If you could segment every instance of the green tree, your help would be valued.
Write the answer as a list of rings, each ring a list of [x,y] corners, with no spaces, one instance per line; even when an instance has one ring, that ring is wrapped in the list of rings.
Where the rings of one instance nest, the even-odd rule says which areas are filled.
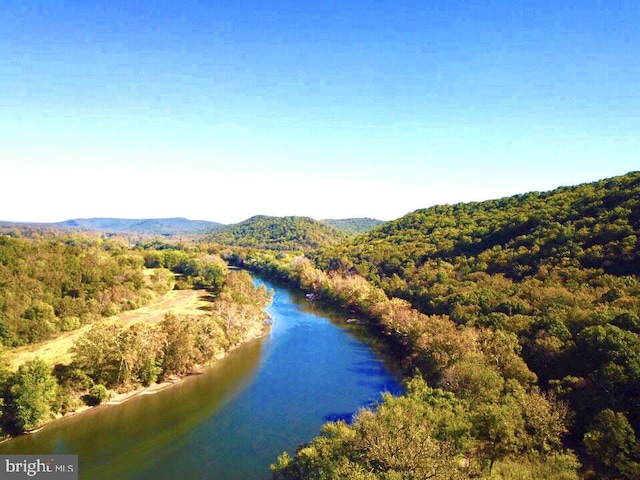
[[[178,317],[168,312],[161,324],[162,329],[166,332],[166,340],[163,347],[163,374],[166,376],[175,374],[180,375],[188,373],[197,363],[197,352],[195,346],[195,340],[196,334],[193,327],[193,324],[186,319]]]
[[[36,359],[19,367],[18,371],[9,378],[9,398],[8,402],[9,414],[7,419],[10,423],[10,429],[22,432],[37,428],[51,416],[51,404],[56,399],[57,383],[48,365],[40,359]]]
[[[488,462],[489,472],[491,472],[496,461],[518,452],[522,445],[525,423],[522,410],[513,397],[506,397],[499,403],[484,404],[478,407],[474,416],[474,425],[477,435],[482,440],[481,457]]]
[[[640,465],[637,461],[636,442],[635,432],[623,412],[615,412],[610,409],[605,409],[595,417],[584,437],[584,444],[587,452],[593,459],[610,478],[622,477],[629,479],[637,478],[640,473]]]
[[[109,392],[105,386],[101,384],[96,384],[90,388],[88,393],[85,395],[84,399],[87,404],[91,406],[95,406],[101,404],[105,400],[109,398]]]
[[[118,340],[122,326],[112,323],[105,324],[96,324],[76,341],[72,350],[74,355],[73,360],[74,366],[89,376],[94,382],[111,386],[118,383],[120,367],[121,355]]]
[[[464,405],[451,394],[427,386],[423,380],[416,378],[409,382],[407,395],[402,397],[385,396],[377,411],[363,410],[357,414],[351,427],[342,422],[326,424],[322,429],[322,433],[307,446],[300,448],[294,458],[284,453],[271,468],[275,479],[282,480],[297,479],[378,479],[393,480],[450,479],[467,478],[469,474],[464,456],[470,445],[471,422]]]

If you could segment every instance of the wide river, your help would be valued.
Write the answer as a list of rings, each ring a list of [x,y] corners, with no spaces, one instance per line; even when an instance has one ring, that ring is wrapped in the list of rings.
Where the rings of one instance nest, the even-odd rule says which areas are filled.
[[[53,422],[37,433],[16,438],[0,444],[0,453],[79,454],[80,479],[113,480],[177,479],[182,480],[219,479],[270,479],[269,465],[285,450],[294,453],[296,446],[316,436],[322,424],[330,420],[349,419],[359,408],[380,401],[382,391],[400,393],[397,377],[372,347],[361,327],[347,324],[345,315],[311,303],[298,293],[256,278],[256,282],[276,291],[269,312],[275,321],[268,334],[235,350],[208,370],[152,395],[139,395],[120,405],[104,405],[81,414]]]

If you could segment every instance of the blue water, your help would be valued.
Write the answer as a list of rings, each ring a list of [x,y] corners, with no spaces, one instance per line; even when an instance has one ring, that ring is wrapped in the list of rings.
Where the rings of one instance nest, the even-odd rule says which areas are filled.
[[[286,449],[292,454],[296,447],[317,435],[322,424],[331,420],[349,420],[358,409],[379,402],[382,392],[401,393],[397,378],[369,344],[360,327],[348,325],[342,314],[307,303],[304,297],[283,287],[257,280],[276,292],[269,312],[275,322],[264,338],[240,347],[205,373],[194,377],[153,395],[139,396],[121,405],[100,407],[88,413],[53,423],[38,433],[0,444],[0,453],[74,453],[79,455],[81,479],[270,479],[269,466]]]

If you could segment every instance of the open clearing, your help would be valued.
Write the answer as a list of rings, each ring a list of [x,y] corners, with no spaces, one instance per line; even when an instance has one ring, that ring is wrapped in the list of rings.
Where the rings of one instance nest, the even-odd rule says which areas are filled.
[[[170,312],[179,315],[193,316],[206,314],[208,292],[204,290],[173,290],[154,300],[148,306],[125,312],[100,320],[98,322],[119,322],[128,323],[147,322],[154,323],[163,319],[166,313]],[[85,325],[76,330],[63,333],[49,340],[35,344],[5,350],[5,356],[9,363],[10,368],[14,370],[24,363],[37,357],[53,365],[60,363],[69,364],[72,356],[70,350],[76,339],[89,330],[93,324]]]

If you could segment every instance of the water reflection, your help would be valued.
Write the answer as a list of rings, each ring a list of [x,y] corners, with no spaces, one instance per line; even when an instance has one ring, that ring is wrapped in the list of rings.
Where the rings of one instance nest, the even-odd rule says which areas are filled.
[[[38,433],[0,444],[0,453],[75,453],[80,457],[80,477],[84,479],[246,479],[270,478],[268,467],[283,450],[293,451],[298,444],[309,441],[327,420],[349,420],[358,409],[378,402],[382,391],[399,392],[400,388],[384,361],[374,353],[360,326],[346,325],[344,315],[325,309],[282,287],[264,283],[275,290],[274,304],[269,309],[274,322],[269,336],[239,348],[206,372],[153,395],[142,395],[118,406],[106,406],[52,424]]]

